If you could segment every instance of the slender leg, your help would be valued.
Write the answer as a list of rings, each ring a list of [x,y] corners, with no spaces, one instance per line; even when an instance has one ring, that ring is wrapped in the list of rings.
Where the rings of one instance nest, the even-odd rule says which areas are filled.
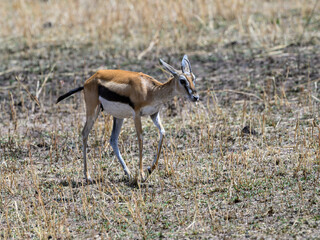
[[[90,116],[91,115],[87,115],[87,117],[85,125],[82,132],[83,142],[83,150],[84,168],[84,175],[85,179],[87,182],[91,182],[92,180],[89,173],[88,174],[87,163],[87,142],[89,133],[91,130],[94,124],[94,123],[98,116],[100,111],[100,108],[98,107],[93,111],[94,113],[94,114]]]
[[[142,181],[146,180],[144,178],[143,168],[142,157],[143,143],[142,136],[142,132],[141,117],[139,113],[136,113],[134,120],[135,124],[139,146],[139,170]]]
[[[160,155],[160,154],[162,146],[163,138],[165,134],[165,131],[161,123],[160,116],[159,117],[159,112],[156,113],[150,116],[153,122],[159,130],[160,134],[160,139],[158,145],[157,153],[151,167],[148,167],[148,171],[150,175],[157,166]]]
[[[124,161],[119,150],[118,145],[118,139],[123,122],[123,119],[119,119],[114,117],[113,120],[113,127],[111,136],[110,140],[110,144],[113,149],[114,152],[121,164],[125,173],[129,178],[129,180],[131,179],[131,175],[129,170]]]

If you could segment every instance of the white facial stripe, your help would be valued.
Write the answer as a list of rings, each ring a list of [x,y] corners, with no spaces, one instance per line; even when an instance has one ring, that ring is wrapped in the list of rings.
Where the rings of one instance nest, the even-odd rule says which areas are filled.
[[[192,72],[192,76],[194,83],[196,80],[196,78],[194,74]]]

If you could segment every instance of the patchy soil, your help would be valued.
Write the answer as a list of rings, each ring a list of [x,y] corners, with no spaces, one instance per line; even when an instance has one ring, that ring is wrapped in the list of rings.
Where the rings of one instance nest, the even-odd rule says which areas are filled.
[[[159,56],[177,68],[184,53],[153,54],[140,61],[135,60],[136,52],[128,52],[126,57],[90,46],[43,45],[30,49],[18,46],[1,50],[0,83],[0,134],[0,194],[0,238],[196,238],[317,238],[320,234],[319,161],[319,115],[320,47],[312,45],[279,46],[272,49],[252,49],[248,46],[233,42],[218,50],[206,49],[187,52],[194,71],[198,78],[197,87],[202,100],[197,106],[178,97],[165,105],[161,113],[164,126],[167,132],[158,170],[151,177],[148,182],[137,187],[130,186],[126,181],[120,166],[110,148],[108,141],[112,125],[111,117],[101,114],[90,136],[89,147],[89,164],[96,184],[84,185],[82,178],[82,147],[80,135],[84,121],[84,109],[82,95],[78,94],[56,106],[55,101],[60,94],[80,85],[99,68],[118,68],[146,73],[163,82],[167,76],[160,70],[158,62]],[[120,138],[120,151],[131,169],[135,168],[138,159],[136,139],[132,121],[126,120]],[[144,162],[147,167],[152,160],[156,148],[158,133],[148,118],[143,121],[144,131]]]

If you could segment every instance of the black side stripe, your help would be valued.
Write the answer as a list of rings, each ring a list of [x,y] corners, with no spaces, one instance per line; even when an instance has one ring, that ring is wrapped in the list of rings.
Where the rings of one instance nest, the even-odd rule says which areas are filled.
[[[99,96],[100,96],[109,101],[120,102],[126,104],[127,104],[133,108],[134,110],[134,105],[132,101],[131,101],[129,97],[123,96],[116,93],[112,91],[106,87],[101,85],[99,85],[98,88],[98,92]]]

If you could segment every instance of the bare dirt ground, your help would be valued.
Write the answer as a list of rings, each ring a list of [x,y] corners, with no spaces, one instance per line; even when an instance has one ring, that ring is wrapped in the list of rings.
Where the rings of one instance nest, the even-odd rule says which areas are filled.
[[[0,239],[246,239],[320,239],[320,184],[319,180],[320,168],[319,84],[320,78],[320,5],[318,0],[254,1],[233,0],[151,1],[140,0],[50,1],[9,1],[3,0],[0,9]],[[83,179],[81,132],[85,121],[85,111],[82,93],[78,93],[58,104],[54,104],[58,96],[80,85],[98,69],[122,69],[143,72],[165,82],[169,76],[158,65],[159,57],[178,68],[183,54],[188,54],[194,72],[198,78],[196,83],[201,99],[198,105],[178,97],[164,105],[161,114],[166,134],[158,168],[146,183],[135,186],[129,184],[109,145],[112,123],[112,118],[102,112],[90,134],[88,159],[93,184],[86,184]],[[138,163],[138,149],[133,120],[126,119],[119,139],[120,151],[133,173]],[[159,133],[149,118],[143,118],[144,142],[144,167],[149,166],[154,157]]]
[[[215,50],[210,47],[188,52],[193,69],[198,78],[197,85],[201,98],[200,103],[196,105],[178,97],[164,106],[161,113],[166,135],[158,169],[145,184],[135,187],[129,185],[109,145],[112,122],[109,116],[101,114],[90,136],[89,147],[89,164],[95,184],[85,185],[82,178],[82,147],[80,135],[84,121],[83,97],[80,93],[56,106],[55,101],[60,94],[80,85],[96,70],[102,68],[117,68],[144,72],[162,81],[168,78],[159,68],[158,56],[178,67],[183,53],[151,55],[139,61],[129,56],[113,56],[110,52],[90,46],[42,45],[32,48],[18,46],[2,49],[0,102],[1,113],[0,120],[0,230],[1,238],[82,238],[195,238],[260,238],[318,238],[320,234],[320,189],[319,180],[320,168],[319,151],[320,141],[319,116],[320,46],[312,44],[281,46],[270,49],[255,49],[235,41]],[[120,138],[120,150],[132,171],[137,164],[137,143],[132,120],[126,120]],[[143,119],[144,132],[144,162],[147,167],[152,160],[156,148],[158,133],[150,120]]]

